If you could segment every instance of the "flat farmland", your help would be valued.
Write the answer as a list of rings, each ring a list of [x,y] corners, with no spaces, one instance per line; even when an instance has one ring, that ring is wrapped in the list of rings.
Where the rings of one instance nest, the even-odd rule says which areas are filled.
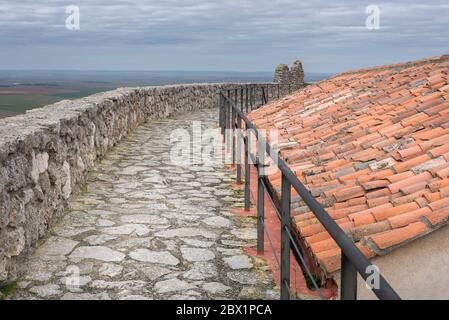
[[[42,95],[34,94],[4,94],[0,92],[0,113],[4,112],[15,113],[23,113],[27,110],[39,107],[59,101],[61,99],[57,97],[53,96]]]
[[[252,83],[272,81],[272,72],[242,72],[208,71],[55,71],[37,70],[33,71],[19,70],[0,70],[0,118],[22,113],[28,110],[57,102],[66,99],[75,99],[110,90],[120,87],[153,86],[172,84],[195,83],[234,82],[248,82]],[[328,75],[310,73],[306,75],[306,80],[311,82],[323,79]]]

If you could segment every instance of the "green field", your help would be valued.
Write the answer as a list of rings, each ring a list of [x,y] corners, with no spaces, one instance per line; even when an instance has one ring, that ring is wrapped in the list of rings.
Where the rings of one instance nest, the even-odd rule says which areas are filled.
[[[8,94],[0,95],[0,112],[3,111],[18,113],[23,113],[27,110],[40,107],[60,101],[66,99],[76,99],[91,95],[96,93],[106,91],[111,89],[108,88],[82,88],[75,92],[59,93],[56,95],[38,95],[34,94],[14,95]]]
[[[62,98],[57,97],[53,96],[39,95],[0,95],[0,111],[6,111],[19,113],[23,113],[27,110],[47,105],[61,100]]]
[[[112,90],[115,88],[108,88],[102,87],[100,88],[81,88],[77,90],[79,91],[74,92],[60,93],[56,95],[51,95],[52,97],[56,97],[60,99],[58,100],[65,99],[76,99],[88,96],[97,93]]]

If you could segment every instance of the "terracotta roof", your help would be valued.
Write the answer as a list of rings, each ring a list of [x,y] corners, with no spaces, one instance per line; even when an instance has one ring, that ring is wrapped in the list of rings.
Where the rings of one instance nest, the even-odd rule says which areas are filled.
[[[350,237],[368,258],[385,254],[395,248],[424,235],[447,223],[449,214],[449,55],[417,61],[343,73],[309,86],[287,97],[269,104],[251,113],[249,117],[258,128],[279,128],[281,156],[333,218]],[[294,220],[300,235],[324,271],[331,273],[340,268],[340,250],[311,212],[294,193]],[[279,173],[268,177],[275,189],[280,189],[281,178]]]

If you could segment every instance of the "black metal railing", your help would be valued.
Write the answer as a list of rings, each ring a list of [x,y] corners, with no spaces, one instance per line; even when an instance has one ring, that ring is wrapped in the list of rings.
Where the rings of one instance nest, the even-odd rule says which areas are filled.
[[[268,83],[264,84],[254,84],[242,85],[237,88],[231,88],[227,89],[222,92],[226,97],[232,101],[235,106],[240,106],[240,111],[247,113],[265,104],[269,101],[286,95],[292,93],[296,89],[293,85],[289,84]]]
[[[247,117],[245,113],[268,102],[270,98],[280,97],[282,94],[279,85],[274,87],[275,93],[268,94],[267,88],[254,86],[244,88],[230,89],[219,92],[220,104],[220,111],[219,120],[227,150],[232,153],[232,163],[236,165],[237,183],[242,183],[242,149],[244,149],[244,182],[245,210],[250,210],[250,175],[251,165],[255,166],[258,181],[257,200],[257,249],[260,254],[264,252],[265,235],[270,236],[265,227],[264,195],[267,194],[274,207],[281,224],[281,249],[279,262],[281,299],[288,299],[292,297],[290,285],[290,253],[294,255],[317,291],[322,298],[321,289],[315,281],[297,242],[292,233],[291,204],[291,189],[295,190],[337,244],[341,250],[341,267],[340,298],[344,300],[357,300],[357,272],[365,281],[373,274],[371,270],[377,270],[356,246],[300,181],[285,162],[278,157],[278,153],[264,138],[259,131]],[[265,163],[265,153],[275,162],[282,176],[280,201],[277,203],[264,172]],[[382,276],[378,274],[379,286],[370,288],[379,299],[394,300],[400,300],[399,296]],[[253,145],[257,145],[255,154],[250,153]],[[250,142],[255,136],[255,144]],[[240,99],[237,97],[240,91]],[[260,99],[255,99],[256,95]]]

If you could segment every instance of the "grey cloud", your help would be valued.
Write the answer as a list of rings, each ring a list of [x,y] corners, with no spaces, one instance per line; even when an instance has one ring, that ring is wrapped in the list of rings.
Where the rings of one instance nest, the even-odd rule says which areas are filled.
[[[20,67],[20,63],[33,61],[30,52],[28,57],[23,53],[23,59],[5,63],[5,59],[15,59],[12,53],[19,48],[39,48],[39,52],[47,48],[49,58],[41,57],[35,63],[51,68],[54,54],[66,53],[66,59],[74,61],[73,68],[93,68],[96,56],[111,49],[108,68],[122,65],[126,69],[133,54],[137,57],[145,52],[154,59],[141,67],[147,69],[160,69],[162,65],[174,68],[191,69],[269,70],[278,62],[302,58],[307,69],[315,71],[335,71],[349,68],[423,57],[448,51],[449,35],[447,31],[449,11],[447,1],[404,0],[394,1],[357,0],[337,1],[327,1],[259,0],[255,1],[179,0],[156,1],[152,0],[122,0],[116,1],[94,0],[62,1],[50,0],[30,1],[1,0],[0,5],[0,68],[13,66]],[[65,6],[72,4],[79,5],[81,10],[81,30],[76,32],[65,30]],[[364,27],[366,16],[365,9],[368,4],[380,5],[381,13],[381,30],[369,31]],[[82,59],[69,50],[74,47],[90,58]]]

